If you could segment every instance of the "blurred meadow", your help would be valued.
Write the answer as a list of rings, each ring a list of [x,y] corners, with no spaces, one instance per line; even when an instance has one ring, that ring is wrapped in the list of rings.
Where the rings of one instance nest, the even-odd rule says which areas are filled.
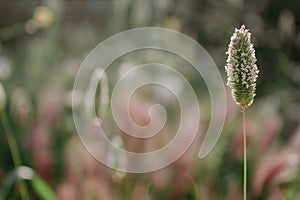
[[[123,69],[145,62],[164,61],[182,72],[186,76],[197,93],[201,114],[200,129],[195,141],[185,154],[169,166],[154,172],[139,174],[120,172],[109,168],[99,162],[88,153],[80,141],[73,121],[72,108],[72,91],[76,73],[84,59],[95,46],[110,36],[132,28],[152,26],[169,28],[184,33],[199,42],[213,58],[226,84],[225,64],[228,45],[232,34],[235,28],[245,24],[252,34],[252,41],[256,50],[257,64],[260,71],[257,84],[257,95],[252,106],[247,111],[248,164],[248,200],[300,200],[300,0],[254,0],[107,0],[93,1],[63,0],[20,0],[10,1],[0,0],[0,81],[6,93],[5,105],[2,109],[3,95],[0,90],[0,199],[91,200],[95,199],[112,200],[241,200],[243,179],[243,143],[241,109],[233,101],[227,85],[227,109],[225,125],[217,144],[209,155],[203,159],[198,159],[198,151],[205,132],[210,121],[210,106],[209,93],[201,77],[195,77],[191,65],[171,55],[161,56],[160,52],[152,50],[139,51],[125,55],[112,64],[107,73],[109,78],[108,85],[112,89]],[[154,103],[161,103],[166,109],[168,114],[167,133],[176,131],[179,119],[178,104],[175,99],[169,97],[168,91],[158,97],[154,95],[151,87],[137,93],[136,101],[131,107],[132,117],[141,125],[148,123],[147,110]],[[166,144],[173,137],[169,133],[153,139],[149,142],[133,138],[123,133],[110,120],[106,124],[113,140],[125,149],[135,152],[143,152],[152,151]],[[99,112],[102,117],[111,119],[111,111],[103,112],[107,105],[100,105]],[[96,97],[98,101],[103,97],[103,87]],[[107,150],[107,156],[112,159],[119,158]]]

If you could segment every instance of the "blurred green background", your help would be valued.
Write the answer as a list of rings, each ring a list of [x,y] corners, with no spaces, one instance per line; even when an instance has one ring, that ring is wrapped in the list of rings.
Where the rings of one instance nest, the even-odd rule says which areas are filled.
[[[122,31],[138,27],[152,26],[163,27],[179,31],[198,41],[209,53],[217,65],[226,83],[225,64],[227,47],[234,28],[245,24],[251,32],[260,71],[257,86],[257,95],[253,105],[249,108],[247,121],[248,153],[248,195],[250,200],[300,200],[300,34],[300,0],[262,0],[258,1],[238,0],[117,0],[92,1],[60,0],[29,1],[25,0],[7,1],[1,0],[0,5],[0,79],[7,97],[5,109],[1,110],[0,139],[0,199],[89,199],[122,200],[165,199],[242,200],[243,152],[241,110],[232,100],[228,89],[226,122],[219,141],[209,156],[201,160],[196,157],[200,139],[176,162],[164,169],[146,174],[128,174],[109,169],[92,158],[83,147],[77,135],[73,121],[71,105],[71,94],[75,76],[80,64],[91,50],[103,40]],[[209,99],[204,84],[191,76],[190,80],[201,95],[205,94],[204,101],[199,101],[203,118],[201,122],[205,130],[209,122]],[[126,138],[122,138],[128,149],[140,152],[139,142]]]

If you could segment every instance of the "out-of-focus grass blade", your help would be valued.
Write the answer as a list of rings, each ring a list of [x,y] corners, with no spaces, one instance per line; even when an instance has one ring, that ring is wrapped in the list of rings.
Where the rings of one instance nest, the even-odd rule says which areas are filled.
[[[4,181],[0,188],[0,200],[4,200],[8,199],[8,197],[14,189],[15,186],[18,180],[18,178],[14,170],[13,172],[8,175],[8,176]]]
[[[52,189],[48,186],[48,184],[44,181],[36,174],[35,174],[30,181],[35,191],[39,196],[41,198],[44,200],[56,200],[56,196]]]
[[[30,168],[26,166],[20,166],[15,170],[8,175],[3,183],[0,188],[0,200],[4,200],[8,199],[14,189],[14,188],[18,182],[19,181],[25,181],[32,186],[32,188],[39,197],[44,200],[56,200],[56,196],[54,192],[42,178]]]

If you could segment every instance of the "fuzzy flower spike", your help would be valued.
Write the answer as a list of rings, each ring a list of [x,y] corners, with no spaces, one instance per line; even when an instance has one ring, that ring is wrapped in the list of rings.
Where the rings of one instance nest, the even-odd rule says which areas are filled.
[[[225,68],[227,73],[228,79],[227,85],[231,88],[232,95],[234,100],[244,109],[248,107],[252,104],[255,94],[256,86],[256,82],[258,75],[259,70],[258,69],[256,63],[255,51],[251,42],[251,34],[248,29],[247,30],[243,24],[240,29],[235,29],[235,31],[231,38],[231,39],[227,53],[228,57]]]

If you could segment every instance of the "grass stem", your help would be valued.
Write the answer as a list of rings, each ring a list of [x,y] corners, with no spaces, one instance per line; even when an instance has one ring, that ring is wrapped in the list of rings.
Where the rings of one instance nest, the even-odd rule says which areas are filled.
[[[243,106],[242,110],[243,114],[243,138],[244,154],[244,177],[243,188],[243,192],[244,200],[248,199],[247,198],[247,150],[246,133],[246,110]]]
[[[9,121],[5,112],[4,110],[1,115],[1,119],[4,130],[7,140],[10,151],[12,155],[12,159],[14,164],[15,169],[17,170],[18,167],[21,166],[22,163],[20,153],[16,139],[11,128],[10,127]],[[28,192],[26,184],[23,180],[19,180],[19,184],[18,185],[20,193],[21,199],[24,200],[29,200],[28,196]]]

